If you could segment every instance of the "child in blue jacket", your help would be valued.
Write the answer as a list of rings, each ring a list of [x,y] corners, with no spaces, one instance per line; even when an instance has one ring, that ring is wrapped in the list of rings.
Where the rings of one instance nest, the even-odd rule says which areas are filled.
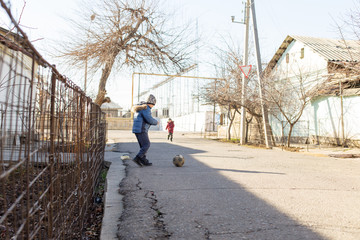
[[[142,166],[151,166],[152,164],[146,157],[147,152],[150,147],[150,141],[148,135],[148,131],[151,125],[157,125],[158,121],[151,116],[151,108],[155,107],[156,102],[156,98],[151,94],[150,94],[146,102],[140,102],[140,104],[133,106],[131,110],[134,114],[133,126],[132,131],[135,135],[139,144],[140,148],[139,152],[133,160],[137,165]]]

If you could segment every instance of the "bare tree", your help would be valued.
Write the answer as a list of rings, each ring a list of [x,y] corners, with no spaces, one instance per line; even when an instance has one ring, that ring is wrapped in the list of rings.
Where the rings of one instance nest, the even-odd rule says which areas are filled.
[[[342,19],[342,23],[341,25],[336,21],[334,21],[336,25],[337,30],[338,30],[341,37],[344,41],[344,34],[348,34],[351,35],[350,39],[356,39],[360,40],[360,1],[358,0],[353,2],[355,3],[354,4],[351,9],[348,13],[346,17]]]
[[[217,72],[217,75],[221,76],[221,80],[216,80],[211,84],[207,85],[201,95],[202,99],[209,104],[216,104],[221,107],[227,111],[227,116],[229,120],[228,133],[228,139],[231,140],[231,128],[237,111],[240,115],[239,107],[240,109],[241,98],[238,96],[241,91],[241,72],[239,68],[233,67],[242,62],[241,61],[237,49],[232,48],[228,45],[228,50],[225,51],[220,49],[216,49],[215,54],[220,63],[219,65],[213,64],[214,67]]]
[[[187,63],[188,58],[190,54],[190,49],[194,41],[189,41],[186,33],[189,33],[185,27],[182,29],[170,27],[168,23],[171,17],[161,12],[158,0],[102,0],[102,3],[91,11],[86,12],[83,16],[83,21],[73,23],[77,30],[68,45],[62,56],[68,57],[68,63],[73,65],[82,66],[89,63],[89,70],[95,72],[100,69],[102,70],[97,96],[95,102],[100,105],[103,103],[106,93],[106,84],[111,72],[114,68],[121,69],[124,65],[139,69],[147,69],[154,68],[163,70],[166,72],[173,70],[181,70]],[[89,26],[89,20],[91,20],[91,29]]]
[[[289,131],[287,141],[287,146],[290,147],[292,132],[295,125],[300,119],[303,113],[305,108],[311,99],[318,94],[318,90],[323,83],[317,84],[315,85],[311,84],[311,80],[318,79],[319,72],[310,72],[300,68],[296,71],[293,71],[290,77],[288,73],[280,72],[276,72],[264,79],[265,81],[266,101],[272,115],[276,117],[280,122],[283,118],[289,126]],[[287,125],[282,123],[282,132]]]
[[[235,100],[231,98],[233,95],[232,90],[230,86],[230,80],[229,79],[225,79],[221,80],[214,80],[213,83],[206,86],[201,94],[201,97],[206,104],[211,105],[216,104],[227,110],[227,116],[230,121],[229,127],[228,130],[228,138],[230,141],[231,137],[231,127],[233,122],[235,118],[235,112],[239,112],[238,107]]]
[[[218,49],[214,51],[216,55],[216,59],[219,59],[220,64],[214,66],[223,80],[217,80],[213,82],[213,84],[207,86],[202,94],[202,98],[209,103],[215,103],[227,110],[227,115],[229,120],[228,133],[228,139],[231,139],[231,128],[237,112],[240,115],[240,108],[245,107],[250,115],[247,119],[246,134],[248,136],[248,127],[254,116],[257,120],[262,117],[258,94],[257,82],[254,76],[255,74],[252,72],[249,77],[244,105],[242,105],[241,97],[242,79],[242,73],[239,67],[242,65],[242,56],[236,48],[227,44],[226,50]],[[261,128],[259,128],[260,134],[261,136]]]

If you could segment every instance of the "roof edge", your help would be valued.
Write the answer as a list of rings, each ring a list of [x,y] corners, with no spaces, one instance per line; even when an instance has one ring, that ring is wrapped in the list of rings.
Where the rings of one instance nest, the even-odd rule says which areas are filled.
[[[271,72],[283,54],[286,50],[289,45],[296,39],[288,34],[285,39],[281,44],[277,51],[275,53],[273,57],[269,62],[267,66],[264,71],[265,75]]]

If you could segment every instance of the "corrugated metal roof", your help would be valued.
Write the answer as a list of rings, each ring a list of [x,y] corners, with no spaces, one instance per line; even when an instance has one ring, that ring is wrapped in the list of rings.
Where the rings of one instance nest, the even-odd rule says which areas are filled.
[[[320,38],[300,36],[292,36],[295,40],[303,43],[307,46],[311,48],[316,52],[327,60],[330,61],[353,62],[360,62],[360,41],[351,40],[333,39]]]
[[[311,37],[301,36],[290,36],[288,35],[283,42],[271,60],[265,70],[265,73],[269,73],[274,67],[288,47],[294,40],[302,42],[305,45],[312,49],[325,59],[332,62],[360,62],[360,41],[350,40],[345,40],[331,39]]]

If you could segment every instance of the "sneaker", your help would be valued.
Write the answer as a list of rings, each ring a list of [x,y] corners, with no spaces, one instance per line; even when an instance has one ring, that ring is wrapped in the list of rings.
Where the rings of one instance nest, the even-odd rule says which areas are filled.
[[[135,157],[135,158],[131,160],[136,163],[138,166],[142,167],[142,162],[140,158],[139,157]]]

